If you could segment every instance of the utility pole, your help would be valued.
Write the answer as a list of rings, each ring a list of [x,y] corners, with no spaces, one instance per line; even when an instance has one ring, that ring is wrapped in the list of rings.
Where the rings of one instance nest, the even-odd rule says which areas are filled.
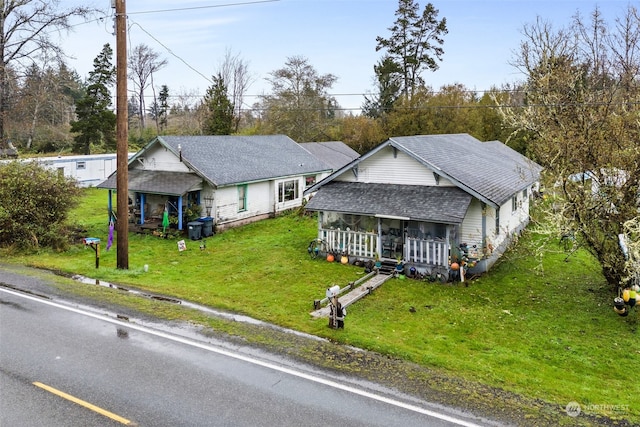
[[[127,64],[126,33],[127,29],[126,20],[126,7],[125,0],[111,0],[115,3],[116,21],[116,87],[117,167],[116,186],[117,198],[117,221],[116,225],[117,237],[117,269],[129,269],[128,254],[128,123],[127,88]]]

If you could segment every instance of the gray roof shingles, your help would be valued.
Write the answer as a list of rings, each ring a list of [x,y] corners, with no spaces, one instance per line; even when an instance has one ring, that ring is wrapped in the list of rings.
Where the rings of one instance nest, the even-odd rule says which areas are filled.
[[[301,143],[300,145],[334,170],[337,170],[341,168],[359,157],[359,153],[354,150],[343,142],[339,141],[329,141],[325,142],[313,142]]]
[[[456,224],[461,224],[473,196],[456,187],[437,187],[414,185],[344,182],[334,181],[323,186],[307,203],[306,210],[322,211],[322,210],[373,216],[378,215],[410,218],[412,220]]]
[[[128,190],[137,192],[172,195],[182,195],[189,191],[199,187],[202,182],[202,178],[193,173],[162,171],[145,170],[141,169],[129,169],[128,174]],[[113,173],[108,179],[97,185],[97,188],[112,189],[116,189],[117,173]]]
[[[498,141],[483,143],[467,134],[448,134],[446,135],[436,135],[395,137],[390,139],[391,144],[407,152],[413,153],[419,161],[433,167],[443,175],[457,182],[461,187],[476,193],[496,205],[501,205],[519,191],[524,189],[538,180],[542,168],[535,163]]]
[[[161,136],[157,138],[177,153],[180,145],[183,159],[187,162],[212,183],[217,186],[221,186],[265,180],[282,177],[310,174],[332,170],[328,166],[287,136],[283,135],[223,136]]]

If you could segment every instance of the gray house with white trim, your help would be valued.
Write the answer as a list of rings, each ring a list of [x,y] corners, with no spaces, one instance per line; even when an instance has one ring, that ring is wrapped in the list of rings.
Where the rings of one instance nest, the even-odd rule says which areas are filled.
[[[198,217],[212,217],[218,230],[274,216],[283,211],[302,205],[304,190],[329,174],[331,168],[286,135],[266,135],[262,136],[158,136],[131,158],[128,165],[128,185],[130,204],[130,222],[140,225],[157,223],[161,218],[166,207],[177,220],[178,229],[184,230],[185,211],[195,212]],[[109,206],[111,207],[112,193],[116,188],[116,172],[96,187],[109,189]]]
[[[314,194],[305,209],[318,212],[318,238],[325,240],[332,249],[348,252],[350,257],[365,259],[402,259],[406,264],[428,273],[436,269],[448,270],[452,262],[466,261],[473,272],[487,271],[504,251],[513,237],[528,224],[530,197],[540,178],[542,167],[498,141],[482,142],[467,134],[451,134],[398,137],[392,138],[305,190],[305,194]]]

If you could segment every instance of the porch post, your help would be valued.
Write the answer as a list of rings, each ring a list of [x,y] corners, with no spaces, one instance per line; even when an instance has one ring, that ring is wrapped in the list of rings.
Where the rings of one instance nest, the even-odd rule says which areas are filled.
[[[456,227],[455,225],[451,225],[446,227],[446,244],[445,257],[442,261],[444,266],[448,267],[449,265],[449,258],[450,260],[452,250],[451,245],[451,227]]]
[[[109,219],[108,217],[109,222],[112,220],[113,216],[113,208],[112,195],[113,191],[114,190],[110,189],[108,191],[108,207]]]
[[[141,218],[140,219],[140,223],[141,225],[144,224],[145,214],[145,208],[144,210],[146,195],[145,193],[140,193],[140,214]]]
[[[182,196],[181,194],[178,198],[178,230],[183,230],[183,222],[182,200]]]
[[[382,255],[383,248],[382,243],[381,219],[379,216],[377,219],[377,245],[376,245],[378,253],[378,258],[382,258],[383,253]]]

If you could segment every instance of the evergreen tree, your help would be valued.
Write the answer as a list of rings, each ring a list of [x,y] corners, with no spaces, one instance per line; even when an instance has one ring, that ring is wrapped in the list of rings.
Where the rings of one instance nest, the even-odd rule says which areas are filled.
[[[74,146],[73,151],[79,153],[90,154],[92,144],[107,150],[115,150],[116,146],[115,130],[116,126],[116,114],[108,108],[111,107],[111,96],[110,89],[115,83],[116,70],[111,61],[113,52],[109,44],[105,44],[101,52],[94,60],[94,69],[89,74],[88,85],[84,97],[77,102],[76,107],[77,120],[71,123],[71,131],[78,134],[74,137]]]
[[[169,90],[167,85],[162,85],[159,95],[158,100],[158,116],[159,130],[161,131],[166,130],[168,123],[168,117],[169,107],[168,103],[169,95]]]
[[[378,118],[391,111],[396,100],[398,99],[402,85],[400,77],[400,73],[401,69],[389,56],[385,56],[377,65],[373,65],[378,85],[376,97],[369,97],[365,96],[365,102],[362,108],[364,114],[371,118]]]
[[[389,28],[391,34],[390,38],[377,37],[376,51],[385,50],[388,56],[399,67],[402,84],[402,92],[405,97],[412,97],[415,88],[425,84],[420,75],[424,69],[435,71],[439,68],[436,59],[440,61],[444,52],[441,46],[444,42],[442,37],[448,33],[446,25],[446,17],[438,22],[437,17],[439,12],[430,2],[426,5],[422,15],[418,15],[419,5],[416,0],[399,0],[399,5],[395,14],[397,18],[393,26]]]
[[[208,88],[204,100],[204,104],[206,111],[202,129],[205,134],[212,135],[228,135],[232,132],[234,124],[233,105],[227,95],[227,87],[221,74],[219,73],[213,77],[213,85]]]

